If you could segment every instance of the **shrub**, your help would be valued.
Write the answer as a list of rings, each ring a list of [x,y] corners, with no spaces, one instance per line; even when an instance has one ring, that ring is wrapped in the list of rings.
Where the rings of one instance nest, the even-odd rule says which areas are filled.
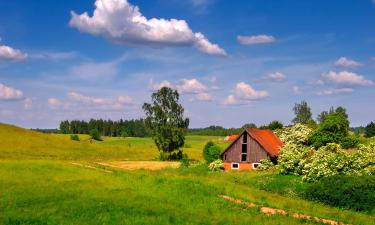
[[[224,169],[224,164],[222,160],[218,159],[219,160],[216,160],[212,162],[208,165],[208,168],[212,171],[219,171]]]
[[[190,166],[190,162],[188,158],[187,154],[183,154],[183,155],[180,161],[181,161],[181,165],[179,166],[183,167],[187,167],[186,168]]]
[[[203,150],[203,155],[205,160],[209,163],[210,163],[220,158],[220,155],[222,150],[219,146],[215,145],[212,141],[209,141],[205,146]]]
[[[164,161],[176,160],[180,160],[183,159],[184,154],[183,153],[181,150],[176,150],[172,152],[161,152],[160,151],[159,160]]]
[[[360,141],[359,142],[359,138],[353,135],[350,135],[342,139],[341,144],[342,148],[346,149],[353,148],[357,147]]]
[[[332,206],[339,207],[361,211],[370,211],[375,208],[375,177],[367,176],[332,176],[321,179],[319,182],[312,183],[311,185],[308,185],[303,194],[303,197],[307,199],[321,202]]]
[[[369,123],[365,128],[365,133],[366,137],[371,137],[375,136],[375,123],[373,122]]]
[[[101,136],[98,130],[96,129],[92,129],[90,132],[90,134],[91,138],[98,141],[102,141]]]
[[[70,134],[70,139],[74,141],[80,141],[80,139],[78,135],[76,134],[72,134],[71,136]]]
[[[260,165],[257,168],[257,170],[263,171],[275,169],[275,166],[270,159],[266,158],[268,159],[264,159],[260,161]]]

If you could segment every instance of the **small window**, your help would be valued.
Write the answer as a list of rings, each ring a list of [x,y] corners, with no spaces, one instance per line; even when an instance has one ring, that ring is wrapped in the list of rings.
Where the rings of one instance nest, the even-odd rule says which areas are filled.
[[[232,163],[231,166],[232,169],[239,169],[239,163]]]
[[[247,143],[247,133],[244,133],[243,138],[243,143]]]
[[[247,154],[245,153],[246,154],[241,154],[241,160],[242,162],[246,162],[247,160]]]
[[[252,163],[252,167],[253,169],[257,169],[257,167],[261,164],[259,163]]]
[[[247,153],[247,144],[242,144],[242,153]]]

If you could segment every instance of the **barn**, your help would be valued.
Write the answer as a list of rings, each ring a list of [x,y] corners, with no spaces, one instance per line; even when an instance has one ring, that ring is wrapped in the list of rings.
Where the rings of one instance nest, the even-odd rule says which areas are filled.
[[[272,162],[276,163],[279,152],[280,149],[283,145],[282,141],[274,134],[272,130],[265,130],[253,128],[250,128],[243,131],[226,149],[221,155],[222,159],[224,163],[224,167],[226,171],[235,170],[249,170],[256,169],[260,164],[261,160],[269,158]]]

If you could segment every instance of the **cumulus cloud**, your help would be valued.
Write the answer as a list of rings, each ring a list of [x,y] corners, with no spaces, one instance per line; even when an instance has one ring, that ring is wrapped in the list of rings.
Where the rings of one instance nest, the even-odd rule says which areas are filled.
[[[223,104],[226,105],[235,105],[248,104],[253,101],[260,100],[265,98],[268,97],[268,92],[263,90],[255,90],[251,85],[247,84],[244,82],[238,82],[232,92],[233,94],[229,95],[228,97],[224,99]]]
[[[163,87],[165,87],[174,88],[172,84],[169,81],[165,80],[164,80],[159,83],[154,83],[153,80],[151,80],[149,85],[149,89],[152,91],[156,91],[162,88]]]
[[[265,78],[266,79],[271,81],[280,82],[284,81],[286,78],[286,77],[283,73],[279,72],[276,72],[268,74]]]
[[[330,88],[332,89],[328,89],[317,92],[316,94],[320,96],[327,95],[342,94],[349,93],[353,92],[353,89],[351,88],[335,88],[337,89]]]
[[[327,73],[323,73],[322,76],[324,77],[331,82],[332,82],[339,85],[348,86],[369,86],[373,85],[373,81],[367,79],[363,76],[352,72],[345,71],[339,72],[331,71]]]
[[[199,93],[195,95],[196,99],[200,101],[211,101],[213,100],[212,96],[208,93],[202,92],[203,93]]]
[[[211,43],[201,32],[194,33],[185,20],[169,19],[162,19],[153,18],[149,19],[142,15],[138,7],[131,4],[126,0],[96,0],[95,5],[95,9],[92,16],[85,12],[79,15],[73,11],[71,13],[71,19],[69,23],[71,27],[77,28],[79,31],[89,33],[93,35],[102,36],[115,43],[129,45],[164,46],[191,46],[207,54],[218,55],[226,55],[225,50],[221,48],[216,44]]]
[[[242,35],[238,36],[237,37],[238,44],[239,43],[243,45],[253,45],[258,44],[271,43],[276,41],[276,40],[273,36],[267,35],[263,35],[245,36],[240,36]]]
[[[344,57],[340,57],[335,63],[336,66],[339,66],[352,68],[358,67],[363,65],[362,64],[356,61],[348,59],[349,58]]]
[[[51,108],[55,108],[61,105],[61,101],[59,99],[53,98],[49,98],[48,100],[48,104]]]
[[[246,100],[259,100],[264,98],[268,96],[268,92],[263,90],[256,90],[251,86],[250,85],[245,83],[246,82],[239,82],[241,83],[237,83],[237,84],[233,92],[234,92],[235,96],[241,99]]]
[[[21,50],[15,49],[9,46],[3,45],[0,44],[0,60],[23,60],[27,58],[27,54],[20,51]]]
[[[238,101],[234,95],[230,95],[224,99],[223,104],[226,105],[237,105],[238,103]]]
[[[4,85],[5,84],[0,83],[0,100],[18,100],[23,98],[23,93],[22,91],[12,87]]]
[[[207,87],[201,83],[201,82],[196,79],[182,79],[176,86],[177,90],[182,94],[196,94],[201,93],[207,90]]]

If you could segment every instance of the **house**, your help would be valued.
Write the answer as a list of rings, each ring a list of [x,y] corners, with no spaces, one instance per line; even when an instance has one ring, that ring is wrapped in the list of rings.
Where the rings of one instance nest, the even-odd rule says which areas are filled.
[[[237,135],[228,135],[230,136],[226,136],[224,139],[224,141],[228,141],[233,142],[235,140],[237,140],[235,139],[239,136]]]
[[[250,128],[243,131],[226,149],[221,155],[222,159],[224,163],[224,167],[226,171],[235,170],[249,170],[256,169],[259,165],[261,160],[269,158],[272,162],[276,163],[279,152],[280,149],[283,145],[282,141],[270,130],[265,130],[253,128]]]

